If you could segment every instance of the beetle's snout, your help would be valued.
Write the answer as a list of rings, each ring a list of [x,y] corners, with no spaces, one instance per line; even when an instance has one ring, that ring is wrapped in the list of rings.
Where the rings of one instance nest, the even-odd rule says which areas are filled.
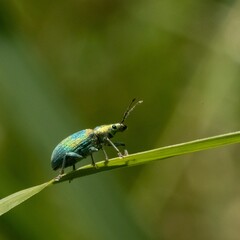
[[[121,124],[121,129],[119,130],[124,131],[128,128],[127,127],[125,124]]]

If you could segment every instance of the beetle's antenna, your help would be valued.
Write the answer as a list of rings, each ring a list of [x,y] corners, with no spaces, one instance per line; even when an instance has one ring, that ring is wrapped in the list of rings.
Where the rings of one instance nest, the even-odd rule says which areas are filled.
[[[129,105],[123,116],[122,121],[119,123],[122,123],[126,120],[130,113],[131,112],[132,112],[135,107],[139,104],[143,102],[143,100],[141,100],[137,102],[133,105],[134,101],[135,103],[136,98],[134,98]]]

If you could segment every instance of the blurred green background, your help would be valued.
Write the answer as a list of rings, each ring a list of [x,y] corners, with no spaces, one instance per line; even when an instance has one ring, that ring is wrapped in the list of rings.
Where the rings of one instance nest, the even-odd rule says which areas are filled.
[[[192,1],[164,0],[135,1],[85,0],[54,1],[2,0],[0,4],[0,157],[1,167],[0,180],[1,198],[19,190],[45,182],[58,174],[50,168],[50,156],[55,145],[66,136],[81,129],[90,128],[103,124],[118,122],[131,99],[135,97],[145,100],[130,116],[126,122],[129,128],[124,134],[117,134],[115,139],[125,142],[130,153],[239,130],[240,48],[240,2],[231,0]],[[166,160],[147,165],[98,174],[49,188],[1,217],[0,224],[0,239],[57,239],[110,240],[114,239],[215,240],[238,240],[240,235],[240,195],[239,186],[240,178],[238,145],[223,148]],[[97,162],[105,157],[101,151],[94,155]],[[90,163],[90,159],[86,159],[77,165]],[[109,149],[109,155],[116,156],[115,152]]]

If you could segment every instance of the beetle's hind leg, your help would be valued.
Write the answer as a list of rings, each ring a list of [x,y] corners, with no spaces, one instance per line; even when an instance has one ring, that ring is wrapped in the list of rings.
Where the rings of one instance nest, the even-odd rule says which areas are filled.
[[[63,159],[62,165],[60,170],[60,174],[61,176],[64,172],[64,169],[65,167],[70,165],[71,164],[67,165],[67,161],[69,161],[71,159],[82,159],[83,157],[83,156],[78,154],[74,152],[69,152],[67,153],[66,154]],[[72,165],[73,166],[73,170],[76,170],[75,163],[74,161]]]
[[[64,170],[66,163],[66,154],[63,159],[62,165],[60,171],[59,175],[60,175],[64,174]]]
[[[73,167],[73,171],[77,170],[76,169],[76,167],[74,163],[72,166]]]

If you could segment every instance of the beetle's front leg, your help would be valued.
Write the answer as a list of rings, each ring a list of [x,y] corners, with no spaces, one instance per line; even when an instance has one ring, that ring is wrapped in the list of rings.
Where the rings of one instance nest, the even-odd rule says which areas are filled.
[[[118,152],[118,156],[121,157],[123,157],[122,153],[121,153],[114,143],[108,138],[106,137],[105,141],[109,144]]]
[[[127,149],[124,149],[124,154],[122,155],[127,156],[129,155]]]
[[[121,142],[112,142],[116,147],[119,146],[125,147],[126,146],[125,143]],[[126,148],[124,148],[124,151],[123,156],[127,156],[128,154],[128,152]],[[109,140],[106,144],[108,146],[112,146],[114,145],[110,144]],[[106,154],[105,155],[106,157]]]
[[[121,142],[111,142],[116,146],[123,146],[124,148],[125,144],[126,143]],[[112,143],[111,145],[108,141],[105,145],[110,146],[112,146]]]
[[[125,143],[121,142],[114,142],[115,147],[116,146],[120,146],[125,147],[126,146]],[[123,156],[127,156],[128,154],[128,152],[126,148],[124,148],[123,152],[124,150]]]

